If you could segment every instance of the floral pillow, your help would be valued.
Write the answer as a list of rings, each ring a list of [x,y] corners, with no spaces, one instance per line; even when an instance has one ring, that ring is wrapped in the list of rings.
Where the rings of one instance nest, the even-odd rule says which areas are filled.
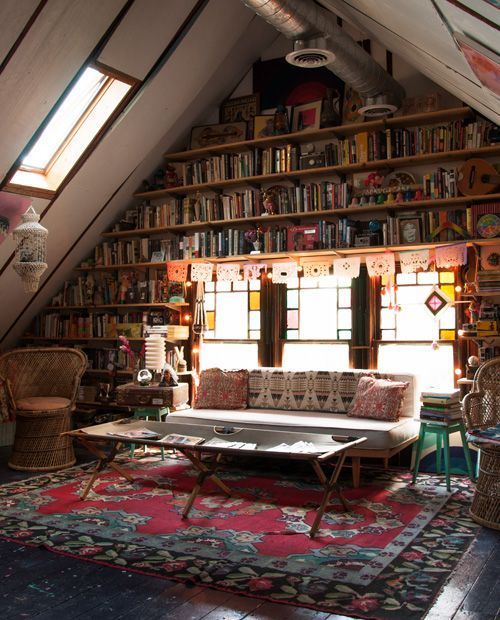
[[[347,415],[353,417],[369,418],[387,421],[397,421],[399,418],[405,393],[409,383],[384,379],[377,379],[373,377],[366,376],[360,378],[351,407]]]
[[[194,409],[243,409],[247,407],[249,374],[248,370],[240,370],[228,371],[217,368],[213,368],[202,371],[200,375],[200,381],[194,405]]]

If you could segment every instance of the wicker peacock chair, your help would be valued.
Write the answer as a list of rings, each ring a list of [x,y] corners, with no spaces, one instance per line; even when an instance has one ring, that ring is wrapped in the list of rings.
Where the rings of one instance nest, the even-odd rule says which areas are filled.
[[[71,412],[74,408],[79,383],[87,365],[87,359],[84,353],[75,348],[27,348],[15,349],[0,356],[0,377],[7,381],[10,394],[10,400],[16,422],[16,430],[13,448],[8,465],[13,469],[25,471],[52,471],[71,466],[76,461],[71,440],[68,436],[60,437],[61,433],[71,429]]]
[[[500,356],[481,365],[475,376],[474,381],[473,391],[466,395],[463,402],[465,421],[468,430],[491,428],[500,423]],[[474,497],[470,512],[473,519],[484,526],[500,530],[500,446],[492,443],[478,443],[477,446],[480,450],[480,469]]]

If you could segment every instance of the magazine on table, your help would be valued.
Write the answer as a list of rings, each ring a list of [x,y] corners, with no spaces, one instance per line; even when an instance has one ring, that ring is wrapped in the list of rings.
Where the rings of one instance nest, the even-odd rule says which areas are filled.
[[[161,443],[166,443],[184,445],[182,446],[190,445],[192,446],[201,444],[206,440],[201,437],[191,436],[176,434],[171,433],[163,437],[158,441]]]
[[[160,438],[160,433],[152,431],[144,427],[145,428],[141,428],[126,430],[109,431],[106,435],[127,439],[143,439],[156,440]]]
[[[214,447],[221,448],[244,449],[256,449],[257,445],[256,443],[249,443],[233,441],[230,441],[216,437],[214,437],[204,443],[204,446]]]

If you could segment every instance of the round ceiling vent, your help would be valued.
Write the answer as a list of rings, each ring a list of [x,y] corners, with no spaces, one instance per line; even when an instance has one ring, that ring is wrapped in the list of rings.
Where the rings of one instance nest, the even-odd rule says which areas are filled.
[[[335,54],[327,48],[326,39],[323,37],[306,40],[296,40],[294,43],[294,50],[286,55],[286,61],[290,64],[304,68],[316,68],[325,66],[332,63],[335,59]]]
[[[389,115],[397,111],[398,107],[393,96],[389,93],[382,93],[373,97],[367,97],[363,98],[363,105],[358,110],[359,114],[369,118],[375,118]]]

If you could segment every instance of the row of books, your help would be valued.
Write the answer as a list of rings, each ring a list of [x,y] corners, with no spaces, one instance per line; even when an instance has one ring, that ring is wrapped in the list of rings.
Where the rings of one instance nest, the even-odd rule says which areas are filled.
[[[360,132],[346,139],[333,141],[327,144],[321,156],[325,165],[341,165],[441,152],[480,147],[487,144],[487,136],[492,123],[485,121],[458,120],[432,127],[388,128],[384,130]],[[277,173],[284,173],[300,169],[300,149],[295,145],[287,144],[283,146],[262,148],[254,147],[249,151],[238,153],[228,153],[189,161],[182,164],[182,177],[185,186]]]
[[[458,170],[455,168],[448,170],[442,168],[438,168],[432,173],[423,175],[422,179],[423,189],[423,194],[426,199],[436,199],[453,198],[459,195],[457,183],[458,179]]]
[[[113,242],[107,241],[97,245],[94,250],[94,254],[93,261],[95,266],[109,266],[115,264],[134,264],[136,263],[154,261],[155,253],[161,252],[161,241],[157,239],[146,238],[121,240]]]
[[[50,338],[117,338],[121,335],[131,338],[143,338],[149,331],[149,318],[148,313],[135,312],[118,315],[106,312],[73,312],[68,315],[52,312],[37,317],[32,326],[32,335]],[[166,338],[175,339],[187,339],[189,330],[188,326],[169,324],[164,326],[164,334]]]
[[[500,293],[500,270],[486,270],[477,272],[477,282],[478,292],[483,293]]]
[[[169,302],[169,284],[164,273],[155,279],[147,279],[144,272],[122,272],[118,280],[115,273],[99,272],[92,277],[92,286],[88,286],[89,276],[80,276],[74,281],[65,281],[63,288],[51,299],[51,305],[56,307],[75,306],[83,306],[136,303],[158,303]]]
[[[427,391],[421,393],[421,400],[420,419],[433,422],[446,423],[450,421],[461,419],[462,415],[462,410],[459,398],[459,390],[451,391]]]
[[[338,163],[343,165],[418,155],[480,147],[488,144],[487,137],[492,124],[486,121],[471,121],[457,120],[449,123],[431,127],[396,128],[370,132],[366,131],[340,141],[338,145]]]

